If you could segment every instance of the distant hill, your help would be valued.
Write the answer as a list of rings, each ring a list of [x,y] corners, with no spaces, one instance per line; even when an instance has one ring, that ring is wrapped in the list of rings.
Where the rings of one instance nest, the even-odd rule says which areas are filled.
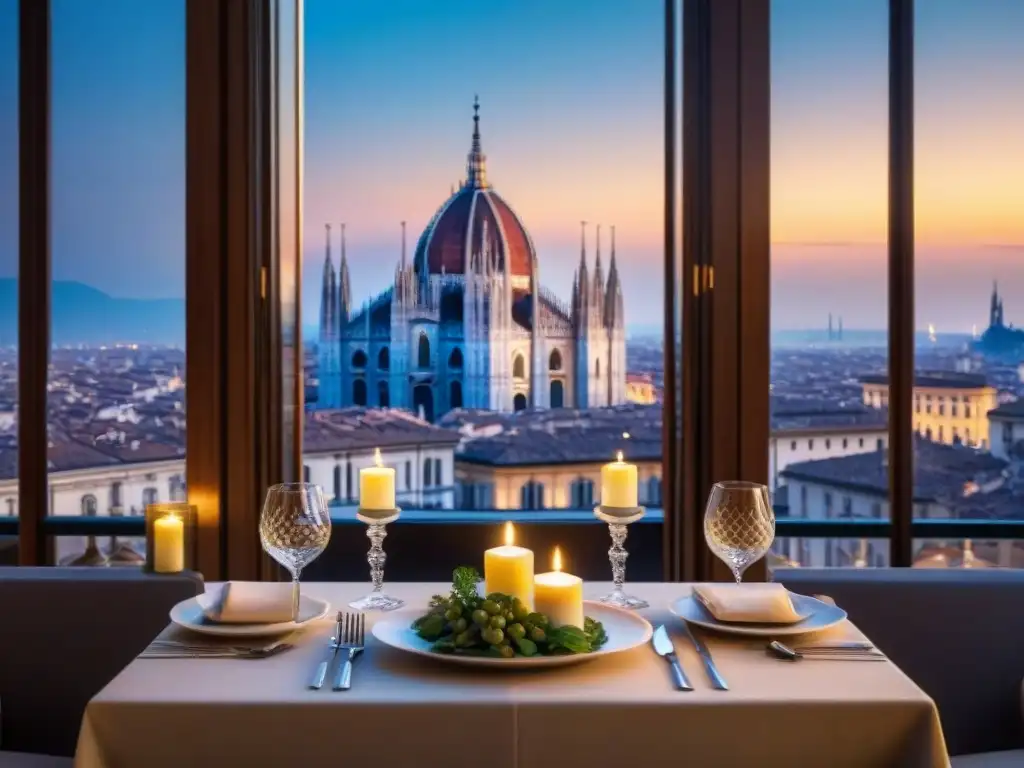
[[[185,340],[185,299],[157,299],[153,300],[116,298],[82,283],[71,281],[53,281],[51,303],[52,318],[51,333],[52,343],[58,345],[106,345],[118,343],[142,343],[176,345],[184,346]],[[13,346],[17,344],[18,315],[17,304],[17,280],[10,278],[0,279],[0,346]]]

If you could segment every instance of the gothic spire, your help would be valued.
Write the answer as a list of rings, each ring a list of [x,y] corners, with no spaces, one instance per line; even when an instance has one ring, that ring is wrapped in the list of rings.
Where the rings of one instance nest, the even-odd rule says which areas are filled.
[[[338,276],[338,299],[340,306],[340,311],[339,316],[343,322],[347,322],[352,308],[351,297],[350,279],[347,261],[346,246],[346,225],[343,221],[340,226],[341,230],[341,241],[340,264]]]
[[[404,271],[407,263],[406,252],[406,221],[402,220],[401,223],[402,238],[401,239],[401,267]]]
[[[484,188],[488,187],[486,176],[486,157],[482,150],[479,126],[479,98],[475,95],[473,107],[474,112],[473,119],[474,126],[472,137],[471,149],[467,157],[467,176],[466,185],[472,188]]]
[[[619,274],[617,268],[615,238],[615,225],[610,226],[611,234],[611,250],[609,274],[604,299],[604,323],[610,330],[623,322],[623,301]]]
[[[320,337],[325,340],[332,338],[334,322],[336,291],[335,275],[331,258],[330,224],[325,224],[325,258],[323,271],[320,316]]]
[[[605,287],[604,282],[604,275],[601,260],[600,240],[601,226],[599,223],[596,227],[596,252],[595,269],[593,287],[594,301],[595,305],[599,306],[603,303]]]

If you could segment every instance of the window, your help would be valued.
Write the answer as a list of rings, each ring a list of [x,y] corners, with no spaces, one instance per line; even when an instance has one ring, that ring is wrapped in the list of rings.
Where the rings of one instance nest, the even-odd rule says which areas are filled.
[[[858,439],[858,445],[859,449],[864,447],[864,438],[862,437]]]
[[[971,406],[969,402],[965,402],[964,409],[964,414],[965,418],[971,418]]]
[[[307,483],[311,482],[311,471],[309,465],[303,465],[303,482]]]
[[[793,440],[795,441],[791,441],[790,447],[791,451],[795,452],[797,449],[797,441]]]
[[[354,370],[362,370],[366,368],[367,364],[367,353],[360,349],[353,353],[351,361],[351,365]]]
[[[652,477],[647,480],[646,485],[647,498],[646,503],[650,506],[660,506],[662,503],[662,485],[660,477]]]
[[[345,486],[346,488],[346,497],[348,502],[352,503],[355,499],[353,479],[353,468],[350,460],[346,460],[346,464],[345,468],[346,476]]]
[[[367,406],[367,387],[366,382],[363,378],[358,378],[353,380],[352,389],[352,404],[358,406]]]
[[[390,370],[390,355],[388,346],[383,346],[378,353],[378,369],[384,371]]]
[[[174,497],[185,474],[185,1],[173,0],[147,5],[146,13],[130,13],[123,3],[105,0],[84,4],[69,0],[54,0],[51,7],[50,196],[51,279],[48,445],[49,514],[89,516],[141,512],[145,505]],[[17,254],[17,185],[7,190],[8,168],[17,170],[17,162],[4,162],[10,147],[17,147],[17,119],[1,120],[0,224],[5,276],[12,274],[7,257]],[[54,540],[56,563],[73,563],[87,547],[85,538],[61,535]],[[0,415],[11,401],[7,381],[14,369],[3,372]],[[114,541],[98,544],[104,556],[114,556]],[[0,64],[1,91],[7,83],[7,64]],[[136,555],[144,549],[144,542],[130,541]],[[7,232],[13,230],[15,239],[8,251]],[[5,117],[18,115],[4,103]]]
[[[842,448],[845,449],[848,447],[848,439],[844,437],[842,440]]]
[[[831,448],[831,443],[830,439],[825,438],[825,449],[828,450]]]
[[[513,359],[513,364],[512,368],[513,378],[520,379],[525,378],[525,362],[523,356],[520,354],[516,354]]]
[[[885,447],[885,443],[884,439],[880,438],[876,440],[876,450],[881,453]]]
[[[410,491],[412,490],[412,461],[406,460],[404,466],[404,470],[405,490]]]
[[[522,486],[520,494],[520,505],[523,510],[539,510],[545,508],[544,497],[544,484],[531,480]]]
[[[945,415],[945,405],[943,399],[940,398],[938,404],[938,413],[941,417]]]
[[[340,464],[336,463],[333,469],[333,494],[334,500],[340,500],[342,496],[342,473]]]
[[[808,443],[808,450],[813,452],[814,448],[814,440],[809,438]]]
[[[594,504],[594,484],[592,480],[584,478],[577,478],[572,483],[570,487],[570,507],[576,509],[583,509],[592,508]]]
[[[842,500],[843,508],[842,513],[844,517],[852,517],[853,513],[853,501],[852,497],[848,496],[844,496]]]
[[[565,15],[526,3],[507,9],[475,6],[471,15],[451,9],[412,9],[408,27],[394,24],[393,12],[369,3],[354,19],[346,5],[319,0],[305,4],[304,180],[302,305],[308,372],[307,452],[312,448],[311,416],[331,415],[330,451],[353,454],[355,467],[365,466],[364,448],[391,431],[402,436],[402,457],[384,459],[396,464],[411,456],[413,494],[402,505],[411,514],[420,506],[522,509],[520,491],[535,470],[543,484],[530,492],[529,509],[570,506],[572,479],[597,475],[629,431],[643,448],[643,477],[661,476],[662,395],[666,388],[664,321],[664,146],[649,137],[664,135],[664,6],[601,1],[601,12],[581,0]],[[445,50],[456,40],[478,39],[482,28],[488,32],[487,83],[469,69],[421,53],[426,36],[441,34]],[[446,94],[461,94],[425,122],[418,104],[425,93],[407,73],[414,70]],[[545,100],[522,98],[541,70],[551,93],[577,93],[572,105],[554,112]],[[569,445],[579,461],[558,463],[535,436],[538,429]],[[324,303],[336,309],[331,288],[341,305],[337,323],[321,329],[316,323]],[[370,367],[358,370],[346,364],[355,350],[367,350]],[[330,251],[322,246],[325,223],[331,223]],[[381,179],[402,179],[403,196]],[[333,407],[319,393],[338,392]],[[357,417],[346,414],[356,404],[366,411]],[[541,142],[534,129],[543,123],[547,135]],[[594,440],[579,441],[581,424]],[[623,119],[607,123],[609,108]]]
[[[419,336],[418,347],[418,365],[420,369],[429,369],[431,364],[430,342],[426,334],[421,332]]]
[[[378,403],[381,408],[386,408],[390,406],[389,385],[387,381],[382,380],[378,382]]]

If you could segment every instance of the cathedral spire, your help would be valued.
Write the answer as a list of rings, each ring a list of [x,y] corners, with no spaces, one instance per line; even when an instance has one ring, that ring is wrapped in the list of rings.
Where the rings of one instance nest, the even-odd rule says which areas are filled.
[[[467,157],[467,175],[466,186],[473,188],[486,188],[488,185],[486,177],[486,157],[483,153],[479,125],[479,98],[475,95],[473,107],[474,111],[473,120],[474,125],[472,137],[471,149]]]
[[[331,224],[325,224],[325,258],[323,272],[320,317],[320,338],[327,341],[333,337],[333,331],[335,312],[336,290],[335,275],[331,258],[331,244],[330,240]]]
[[[339,317],[343,323],[347,323],[352,308],[351,297],[351,291],[346,249],[346,225],[343,221],[340,225],[341,233],[341,240],[340,263],[338,277],[338,300],[340,308]]]
[[[401,241],[401,268],[404,270],[407,264],[406,249],[406,221],[402,220],[401,223],[401,230],[402,234]]]
[[[601,261],[600,239],[601,231],[601,226],[599,223],[596,227],[596,240],[595,247],[596,251],[595,264],[595,271],[593,281],[593,286],[594,304],[599,307],[603,304],[605,290],[603,269]]]
[[[611,234],[611,250],[609,274],[604,299],[604,324],[610,330],[623,323],[623,301],[619,274],[617,267],[615,244],[615,228],[613,224],[610,228]]]

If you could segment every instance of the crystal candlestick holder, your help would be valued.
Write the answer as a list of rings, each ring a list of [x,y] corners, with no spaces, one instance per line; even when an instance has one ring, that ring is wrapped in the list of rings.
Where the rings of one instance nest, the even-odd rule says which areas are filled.
[[[648,607],[648,602],[640,598],[626,594],[624,590],[625,576],[625,567],[628,554],[624,546],[628,525],[642,519],[645,511],[643,507],[613,507],[598,505],[593,512],[598,519],[608,524],[612,541],[612,545],[609,551],[609,557],[612,569],[613,581],[613,591],[598,600],[603,604],[630,609],[639,609]]]
[[[371,545],[367,558],[370,567],[372,590],[369,594],[349,604],[352,608],[362,611],[390,611],[404,606],[404,601],[390,596],[383,592],[383,579],[386,557],[382,546],[386,533],[386,525],[397,520],[400,515],[400,508],[382,510],[358,508],[356,518],[367,525],[367,535],[370,540]]]

